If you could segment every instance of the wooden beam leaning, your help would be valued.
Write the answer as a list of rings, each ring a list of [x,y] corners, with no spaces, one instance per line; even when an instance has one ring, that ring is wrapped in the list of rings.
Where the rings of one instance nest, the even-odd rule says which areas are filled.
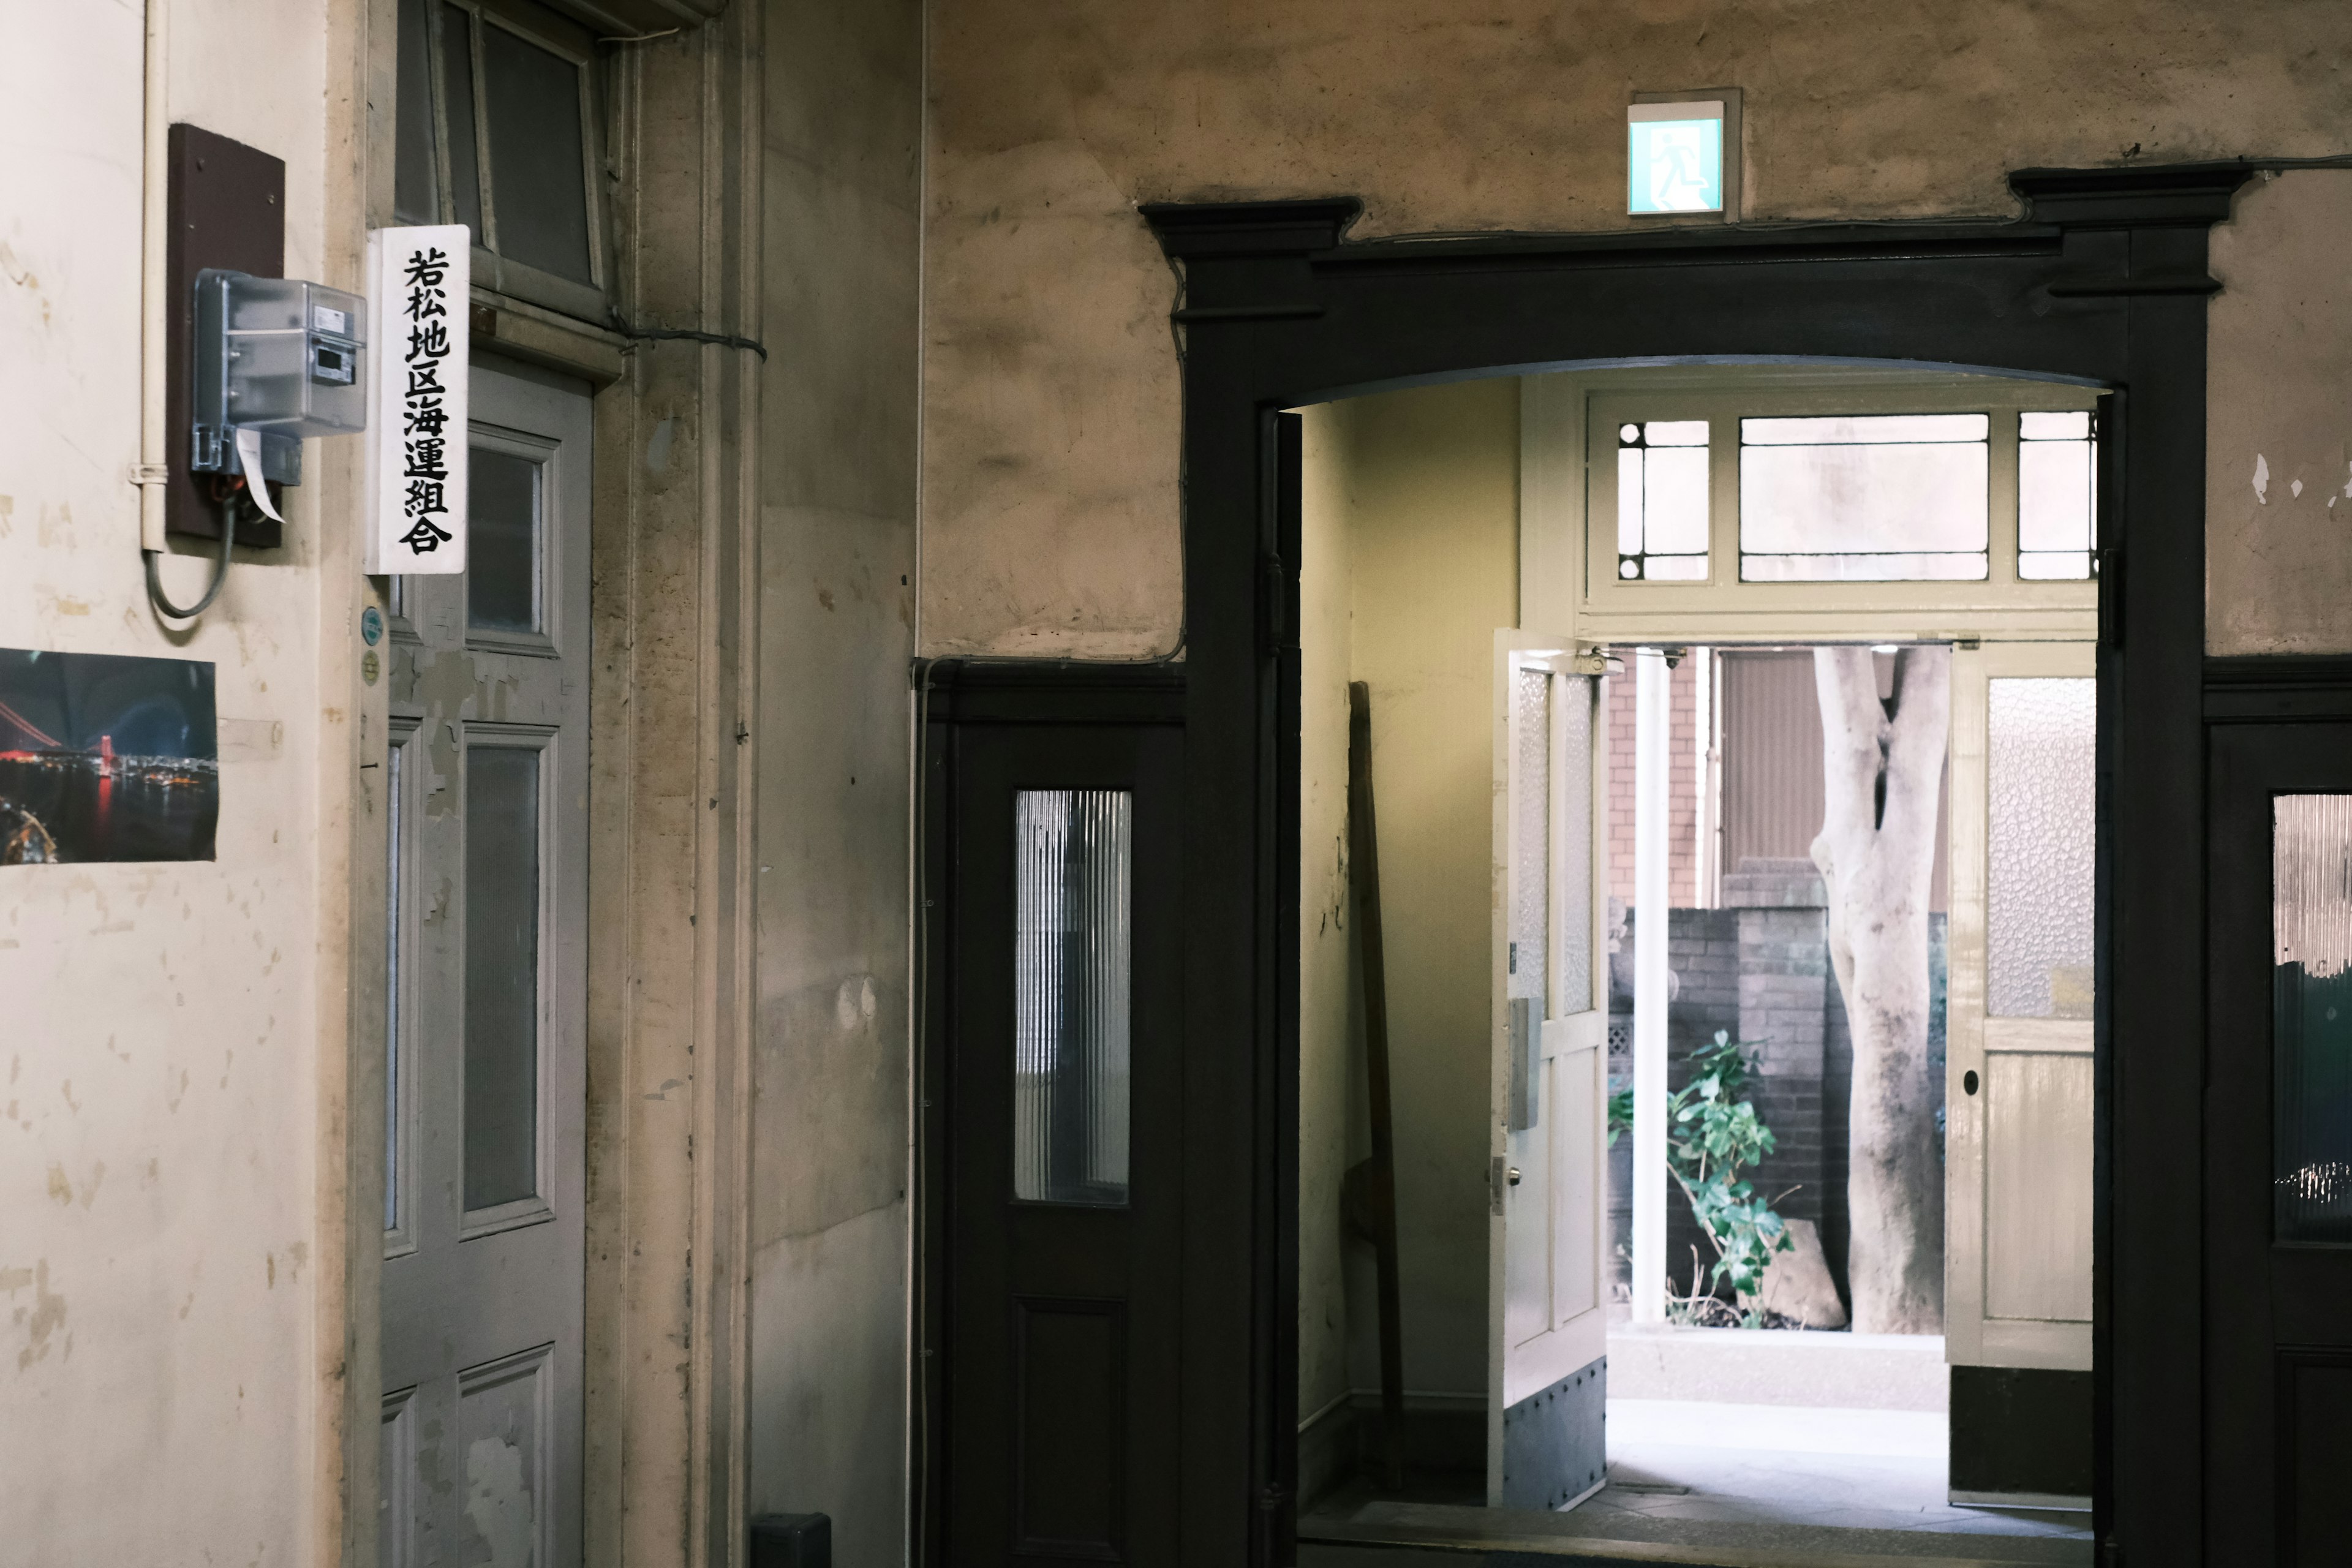
[[[1346,1205],[1359,1217],[1375,1247],[1382,1409],[1384,1483],[1393,1491],[1403,1486],[1401,1295],[1387,1008],[1371,752],[1370,700],[1367,682],[1349,684],[1349,830],[1351,886],[1356,910],[1362,980],[1371,1149],[1370,1158],[1349,1172],[1349,1184],[1362,1199]]]

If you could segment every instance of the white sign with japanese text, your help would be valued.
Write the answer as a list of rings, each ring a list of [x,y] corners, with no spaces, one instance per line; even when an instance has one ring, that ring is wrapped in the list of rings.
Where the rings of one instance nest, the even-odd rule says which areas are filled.
[[[434,574],[463,573],[467,563],[467,520],[470,236],[463,225],[373,229],[369,237],[370,344],[373,359],[368,421],[368,515],[362,569],[369,574]]]

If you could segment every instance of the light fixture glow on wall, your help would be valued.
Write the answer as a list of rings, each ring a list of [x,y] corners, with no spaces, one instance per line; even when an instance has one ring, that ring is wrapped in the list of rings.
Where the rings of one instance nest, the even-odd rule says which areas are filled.
[[[1676,213],[1719,213],[1725,211],[1725,103],[1719,100],[1637,103],[1628,107],[1628,213],[1635,216]]]

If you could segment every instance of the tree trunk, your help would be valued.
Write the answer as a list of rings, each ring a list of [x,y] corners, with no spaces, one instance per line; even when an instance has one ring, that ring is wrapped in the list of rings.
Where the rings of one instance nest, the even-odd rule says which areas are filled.
[[[1863,647],[1824,647],[1813,650],[1824,741],[1825,821],[1811,853],[1826,881],[1831,954],[1850,1021],[1853,1047],[1848,1271],[1855,1332],[1941,1332],[1944,1194],[1927,1050],[1929,1002],[1928,908],[1948,722],[1949,651],[1941,647],[1906,647],[1894,655],[1894,697],[1881,700],[1873,654]]]

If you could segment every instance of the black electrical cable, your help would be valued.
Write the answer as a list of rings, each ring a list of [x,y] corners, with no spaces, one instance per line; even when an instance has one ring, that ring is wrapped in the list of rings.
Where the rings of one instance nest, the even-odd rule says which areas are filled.
[[[221,544],[215,568],[206,591],[193,605],[184,608],[173,603],[164,593],[160,577],[159,563],[163,552],[143,549],[145,579],[149,595],[155,607],[168,618],[193,621],[213,604],[224,587],[231,563],[236,510],[236,491],[244,483],[240,478],[225,494],[215,483],[215,500],[221,503]]]

